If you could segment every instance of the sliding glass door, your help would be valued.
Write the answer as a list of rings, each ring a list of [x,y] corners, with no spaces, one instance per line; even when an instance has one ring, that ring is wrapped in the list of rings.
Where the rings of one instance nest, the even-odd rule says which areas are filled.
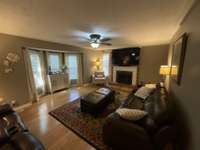
[[[72,85],[76,85],[80,84],[81,71],[80,70],[80,61],[79,57],[80,59],[79,55],[75,54],[66,54],[65,57],[65,61],[66,65],[68,68],[69,78],[71,86]]]
[[[43,59],[42,52],[33,51],[29,51],[29,55],[31,64],[31,67],[33,75],[35,85],[37,94],[37,96],[41,96],[45,94],[45,82],[44,78],[43,63]]]

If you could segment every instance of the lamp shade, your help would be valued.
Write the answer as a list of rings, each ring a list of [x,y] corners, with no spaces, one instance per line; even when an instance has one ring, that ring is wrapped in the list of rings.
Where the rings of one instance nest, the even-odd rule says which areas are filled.
[[[178,67],[174,65],[171,67],[171,75],[177,75],[178,73]]]
[[[3,101],[3,98],[1,96],[0,98],[0,103],[4,102]]]
[[[169,75],[170,73],[170,67],[166,65],[161,65],[163,66],[160,66],[159,74],[162,75]]]

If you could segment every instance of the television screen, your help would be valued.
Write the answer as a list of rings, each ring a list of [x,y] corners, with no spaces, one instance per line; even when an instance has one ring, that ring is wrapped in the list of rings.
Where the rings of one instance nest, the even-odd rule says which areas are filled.
[[[137,65],[139,64],[140,48],[122,48],[124,49],[120,49],[112,50],[112,64],[118,66],[132,66]]]

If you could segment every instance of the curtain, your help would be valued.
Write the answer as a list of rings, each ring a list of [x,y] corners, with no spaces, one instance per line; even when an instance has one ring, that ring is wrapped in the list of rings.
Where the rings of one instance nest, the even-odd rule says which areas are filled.
[[[109,52],[109,78],[108,76],[109,81],[112,81],[113,71],[112,58],[112,54],[113,53]]]
[[[31,63],[29,57],[28,49],[24,47],[22,48],[24,61],[25,64],[26,78],[28,86],[29,96],[32,102],[37,101],[39,100],[37,95],[37,91],[35,86],[33,74],[31,67]]]
[[[110,54],[108,52],[104,52],[103,55],[103,60],[102,64],[103,62],[102,66],[103,64],[103,70],[106,77],[107,75],[107,78],[110,74],[110,65],[109,67],[110,63]]]
[[[83,67],[83,61],[82,56],[83,58],[82,54],[77,54],[78,58],[78,70],[79,82],[78,80],[79,85],[82,85],[83,83],[83,69],[82,71]]]

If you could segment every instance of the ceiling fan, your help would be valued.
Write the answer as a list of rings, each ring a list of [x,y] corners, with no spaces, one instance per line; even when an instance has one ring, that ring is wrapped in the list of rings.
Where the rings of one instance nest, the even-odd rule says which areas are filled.
[[[89,41],[91,47],[93,48],[97,48],[101,45],[111,46],[113,44],[107,42],[111,40],[110,38],[101,38],[103,37],[99,34],[90,34],[89,37],[88,41]]]

